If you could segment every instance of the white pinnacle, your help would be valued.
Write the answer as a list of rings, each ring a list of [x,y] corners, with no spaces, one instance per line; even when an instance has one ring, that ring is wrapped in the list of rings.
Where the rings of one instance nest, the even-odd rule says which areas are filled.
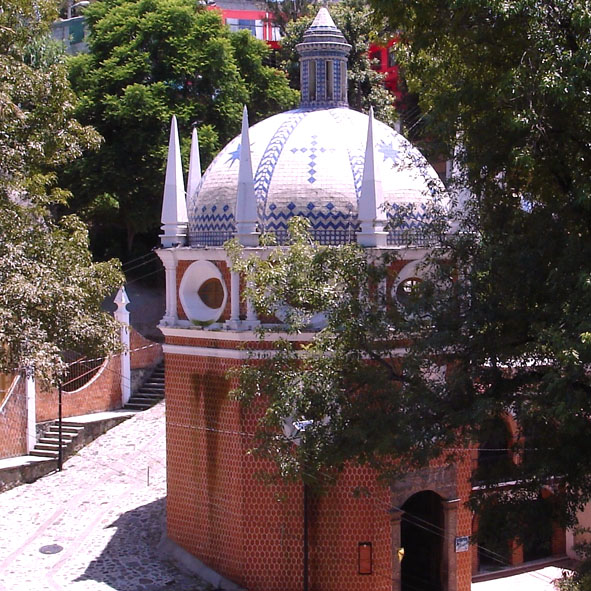
[[[321,7],[318,12],[315,18],[310,27],[310,28],[323,27],[337,28],[327,8],[325,7]]]
[[[124,286],[122,286],[118,291],[114,300],[114,302],[117,306],[118,310],[125,310],[130,301]]]
[[[240,244],[247,246],[258,246],[258,241],[257,225],[258,219],[256,195],[255,197],[251,154],[250,147],[248,114],[246,106],[244,106],[243,113],[240,152],[240,161],[238,179],[238,185],[235,217],[237,234]]]
[[[198,188],[201,177],[201,168],[199,148],[197,128],[193,128],[192,135],[191,147],[189,165],[189,170],[187,182],[187,199],[193,198]]]
[[[182,245],[186,242],[187,226],[188,222],[180,148],[176,117],[173,115],[171,125],[162,210],[161,218],[163,233],[161,237],[162,247],[170,247],[174,245]]]
[[[357,241],[364,246],[382,246],[386,244],[387,233],[383,231],[387,218],[384,206],[383,189],[379,166],[375,159],[373,133],[373,107],[371,107],[369,116],[367,142],[365,155],[364,168],[360,197],[358,205],[358,218],[361,228]]]

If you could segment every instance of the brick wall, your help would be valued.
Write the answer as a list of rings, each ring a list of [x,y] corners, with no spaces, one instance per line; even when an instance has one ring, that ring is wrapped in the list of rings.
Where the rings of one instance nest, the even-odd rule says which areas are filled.
[[[167,527],[169,537],[218,572],[252,591],[300,591],[302,584],[303,499],[301,484],[267,485],[254,475],[265,466],[264,461],[246,453],[253,443],[256,413],[246,411],[227,397],[231,384],[226,372],[238,362],[220,358],[167,354],[166,361],[168,497],[167,502]],[[319,591],[390,591],[397,586],[393,583],[394,553],[394,527],[390,510],[396,504],[434,483],[441,469],[439,464],[422,477],[406,483],[395,493],[378,483],[374,473],[363,467],[349,467],[326,496],[311,498],[310,505],[310,587]],[[453,531],[446,532],[448,547],[453,549],[454,536],[470,535],[472,516],[463,504],[469,494],[470,456],[454,466],[451,484],[440,491],[452,500],[462,495],[462,502],[454,504]],[[450,591],[469,591],[471,583],[471,551],[455,554],[450,550],[454,576]],[[373,574],[358,574],[358,544],[371,541],[373,553]],[[354,489],[362,486],[370,492],[369,496],[355,496]]]
[[[25,388],[25,381],[19,376],[15,376],[9,389],[0,407],[0,459],[23,455],[27,453],[26,446],[26,428],[27,418]]]
[[[162,360],[163,356],[162,348],[161,344],[151,341],[132,328],[130,329],[130,345],[131,353],[130,355],[131,369],[139,369],[154,366]]]
[[[62,393],[62,416],[65,418],[79,415],[116,409],[121,407],[120,368],[120,357],[116,355],[105,360],[97,373],[86,385],[75,391]],[[37,382],[36,387],[36,422],[42,422],[56,419],[58,415],[58,392],[56,388],[44,388]]]
[[[121,408],[121,363],[119,355],[115,355],[105,360],[95,375],[82,387],[74,391],[62,393],[62,414],[64,418],[80,415],[106,411]],[[135,369],[153,366],[162,358],[162,349],[161,345],[148,340],[132,328],[130,333],[131,363],[131,368]],[[46,389],[37,383],[36,412],[36,422],[42,422],[56,419],[58,415],[58,391],[54,388]]]

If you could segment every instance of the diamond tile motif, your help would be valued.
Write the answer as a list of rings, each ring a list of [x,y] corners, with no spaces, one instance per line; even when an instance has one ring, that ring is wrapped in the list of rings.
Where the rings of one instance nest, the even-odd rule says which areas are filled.
[[[368,121],[367,116],[346,108],[330,108],[322,109],[301,108],[268,118],[250,129],[255,194],[258,204],[260,230],[275,233],[280,244],[287,236],[287,222],[293,215],[302,215],[309,219],[315,239],[329,244],[354,241],[357,228],[357,204],[361,194]],[[402,216],[404,223],[390,233],[389,244],[407,243],[409,233],[419,234],[421,229],[429,220],[429,204],[434,198],[432,187],[440,182],[424,158],[404,138],[377,120],[374,127],[374,140],[378,165],[382,168],[382,184],[386,201],[392,205],[391,219],[400,218],[400,207],[409,208],[409,213]],[[234,213],[238,181],[238,167],[233,163],[239,159],[240,141],[238,136],[216,157],[202,178],[198,193],[188,199],[190,245],[220,246],[235,233]]]

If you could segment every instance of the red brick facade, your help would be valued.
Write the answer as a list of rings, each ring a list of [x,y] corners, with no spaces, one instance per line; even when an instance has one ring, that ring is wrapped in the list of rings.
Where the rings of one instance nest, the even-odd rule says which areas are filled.
[[[169,537],[217,571],[251,591],[300,591],[302,578],[302,487],[298,485],[268,485],[254,476],[265,465],[247,453],[255,426],[255,414],[244,411],[227,396],[231,385],[225,374],[238,360],[166,353],[168,495],[167,516]],[[434,486],[438,466],[425,477],[407,481],[402,495],[378,483],[370,469],[350,467],[328,495],[310,500],[310,587],[322,591],[376,591],[397,589],[396,574],[398,568],[396,507],[413,494]],[[453,482],[437,490],[444,504],[452,502],[448,510],[445,554],[447,558],[446,587],[449,591],[469,591],[471,582],[471,551],[455,554],[454,536],[470,536],[472,515],[457,498],[466,499],[469,492],[470,458],[465,461],[457,464]],[[359,575],[359,544],[367,542],[372,545],[372,575]],[[353,491],[360,486],[370,495],[355,496]]]
[[[167,532],[171,539],[216,571],[250,591],[298,591],[302,588],[303,552],[303,490],[301,485],[265,484],[255,476],[265,465],[247,452],[252,446],[257,414],[254,409],[247,411],[227,396],[231,386],[228,370],[243,362],[248,334],[231,331],[180,330],[173,328],[166,332],[167,461],[168,469]],[[309,588],[320,591],[401,591],[402,570],[399,553],[403,547],[404,505],[411,499],[425,493],[435,498],[441,515],[440,554],[436,567],[442,590],[447,591],[469,591],[473,574],[479,570],[476,546],[462,547],[461,542],[470,537],[476,524],[466,504],[471,492],[471,475],[478,453],[467,449],[451,467],[442,460],[385,488],[369,469],[357,467],[348,468],[326,496],[312,498],[309,503]],[[565,531],[555,528],[552,545],[553,554],[565,554]],[[360,547],[371,547],[370,574],[360,574]],[[255,349],[273,350],[273,341],[249,341]],[[177,287],[184,272],[192,261],[178,261]],[[230,295],[230,285],[228,269],[217,262]],[[513,557],[514,565],[523,561],[523,552],[516,548]],[[510,436],[516,441],[517,426],[509,421]],[[368,495],[354,495],[358,486],[368,491]],[[399,262],[393,271],[399,272],[405,262]],[[229,300],[222,319],[228,316]],[[179,317],[184,318],[179,300]]]
[[[87,384],[76,390],[69,392],[64,390],[62,394],[62,414],[64,418],[80,415],[106,411],[121,408],[121,363],[119,354],[106,359],[98,371]],[[156,364],[162,356],[162,348],[160,344],[154,343],[145,338],[132,328],[130,333],[131,369],[146,367]],[[58,394],[57,389],[43,389],[38,383],[36,402],[36,422],[42,422],[56,419],[58,411]]]
[[[116,355],[106,359],[87,383],[73,391],[62,391],[62,416],[65,418],[79,415],[105,411],[121,408],[121,391],[120,356]],[[27,414],[24,379],[17,377],[0,405],[0,459],[26,454],[26,432]],[[136,369],[154,366],[162,357],[162,346],[145,338],[131,328],[130,338],[131,360],[131,368]],[[53,388],[47,389],[36,383],[36,423],[54,420],[58,417],[58,390]]]

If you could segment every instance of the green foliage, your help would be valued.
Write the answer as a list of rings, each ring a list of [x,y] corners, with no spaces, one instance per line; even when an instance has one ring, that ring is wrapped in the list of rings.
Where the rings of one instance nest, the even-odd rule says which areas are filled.
[[[475,506],[505,504],[519,512],[524,497],[533,499],[543,485],[552,481],[559,502],[554,510],[557,521],[572,524],[577,508],[591,497],[591,454],[585,442],[588,436],[591,401],[589,323],[591,260],[591,128],[589,122],[591,72],[590,13],[588,2],[524,0],[506,3],[480,0],[438,2],[430,1],[395,3],[384,0],[372,0],[372,5],[387,16],[392,27],[402,31],[399,56],[411,89],[419,94],[428,134],[440,140],[450,155],[454,155],[462,172],[456,180],[472,192],[458,223],[463,231],[452,238],[436,256],[459,271],[453,292],[435,289],[431,304],[432,332],[423,340],[421,353],[437,355],[453,349],[453,371],[443,403],[462,400],[464,430],[477,442],[477,426],[487,418],[511,413],[520,424],[527,443],[523,462],[514,468],[517,485],[509,493],[497,491],[493,475],[475,500]],[[459,414],[453,409],[446,422],[450,428]]]
[[[370,261],[362,248],[355,244],[334,247],[320,246],[309,239],[306,219],[298,217],[290,222],[293,243],[286,249],[273,249],[267,258],[243,257],[242,250],[232,243],[228,248],[234,269],[245,274],[250,287],[247,292],[262,317],[278,315],[288,336],[277,344],[278,352],[272,359],[260,359],[254,352],[253,363],[239,369],[240,386],[234,394],[242,401],[264,409],[255,449],[278,464],[277,476],[302,479],[313,485],[322,485],[350,461],[372,466],[389,476],[422,464],[439,453],[440,446],[453,440],[455,434],[443,428],[443,407],[438,404],[444,390],[441,381],[427,379],[437,369],[432,360],[415,358],[402,366],[392,350],[406,343],[406,335],[426,324],[420,308],[414,305],[411,310],[395,304],[384,288],[397,255],[393,253]],[[300,445],[296,447],[281,433],[285,418],[308,423]],[[301,347],[292,344],[303,331],[310,333],[310,341]]]
[[[268,50],[265,44],[255,39],[245,31],[231,34],[216,11],[208,10],[191,0],[98,0],[86,9],[84,14],[89,30],[89,53],[72,58],[69,63],[71,83],[80,98],[79,117],[99,130],[105,140],[98,152],[88,154],[69,169],[67,179],[78,198],[73,205],[87,213],[96,247],[104,253],[117,246],[113,240],[114,230],[119,229],[127,238],[126,248],[130,250],[136,233],[148,233],[147,246],[154,245],[161,206],[163,174],[171,115],[176,114],[181,134],[185,141],[182,152],[187,155],[191,128],[196,125],[199,129],[202,164],[206,166],[218,150],[239,131],[243,103],[248,105],[251,123],[292,106],[297,100],[283,73],[264,65]],[[109,232],[109,243],[99,244],[100,234]],[[109,212],[104,210],[107,203],[114,205]]]
[[[98,135],[92,128],[81,125],[74,117],[75,97],[69,85],[63,55],[46,36],[55,8],[54,4],[23,0],[0,6],[0,145],[2,160],[0,167],[0,306],[0,370],[31,369],[48,380],[56,380],[61,368],[61,352],[68,349],[101,354],[116,348],[116,327],[113,319],[99,310],[102,300],[123,281],[115,262],[93,264],[88,248],[86,228],[74,215],[60,219],[55,216],[56,205],[67,202],[69,193],[56,185],[56,168],[80,156],[83,151],[98,145]]]
[[[591,498],[591,449],[587,444],[591,422],[591,223],[590,126],[591,46],[588,42],[591,16],[587,2],[505,2],[469,1],[393,3],[385,0],[373,0],[401,33],[401,55],[411,87],[421,98],[427,133],[441,141],[463,171],[452,191],[467,187],[455,220],[457,233],[444,238],[425,260],[424,280],[406,305],[375,306],[368,285],[378,284],[388,268],[364,262],[364,255],[348,247],[331,250],[295,242],[301,253],[298,264],[290,264],[293,247],[274,263],[279,283],[265,267],[272,297],[306,313],[328,311],[328,326],[317,334],[301,360],[289,347],[275,362],[266,360],[245,375],[243,391],[252,397],[271,391],[269,441],[276,441],[280,415],[316,420],[306,438],[312,449],[295,452],[313,455],[313,465],[337,469],[347,460],[376,466],[385,476],[423,464],[438,454],[453,460],[458,450],[486,441],[489,422],[509,415],[516,418],[525,448],[511,470],[480,470],[472,501],[473,509],[502,511],[506,537],[519,537],[526,509],[548,485],[554,494],[550,508],[555,524],[574,524],[577,510]],[[392,362],[392,352],[404,344],[403,362]],[[511,487],[497,487],[508,473],[516,484]]]
[[[278,26],[282,36],[286,35],[288,31],[290,23],[314,12],[317,8],[317,4],[316,0],[291,0],[287,2],[279,2],[275,0],[265,0],[266,9],[268,10],[270,19],[274,25]]]
[[[41,217],[33,208],[5,206],[0,212],[0,331],[0,338],[4,345],[0,359],[0,371],[33,368],[37,375],[49,381],[54,381],[59,377],[62,366],[61,355],[64,351],[75,351],[82,354],[103,356],[119,348],[117,322],[108,314],[101,311],[101,303],[124,281],[115,262],[93,263],[90,255],[86,227],[77,217],[71,215],[54,222],[50,216]]]
[[[376,118],[393,127],[398,119],[394,106],[394,97],[383,85],[383,75],[372,69],[368,51],[371,42],[380,40],[384,30],[384,22],[374,17],[373,12],[365,0],[343,0],[330,6],[330,12],[337,27],[341,30],[347,41],[352,47],[348,62],[348,94],[350,107],[368,114],[370,106],[374,107]],[[299,69],[296,45],[302,41],[303,34],[310,25],[316,14],[316,5],[311,5],[298,20],[290,22],[286,27],[285,37],[281,41],[281,59],[283,65],[289,73],[291,84],[299,88]]]

